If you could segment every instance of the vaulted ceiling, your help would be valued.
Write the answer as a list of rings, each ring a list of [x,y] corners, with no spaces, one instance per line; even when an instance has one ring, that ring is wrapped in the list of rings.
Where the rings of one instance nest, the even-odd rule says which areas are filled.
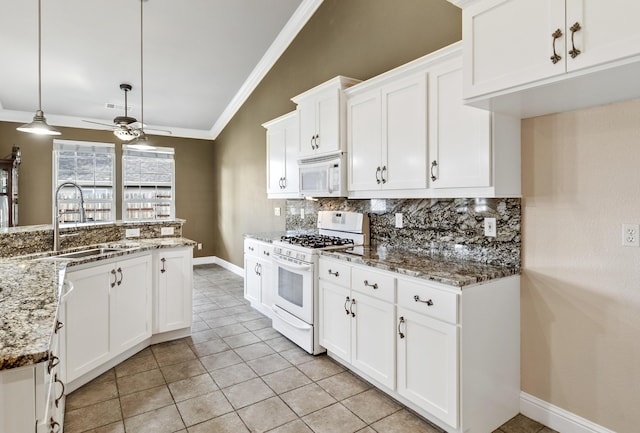
[[[320,4],[323,0],[143,0],[143,49],[144,121],[147,127],[168,130],[177,137],[215,138]],[[42,107],[50,125],[98,129],[110,127],[90,124],[82,120],[111,124],[113,117],[124,115],[124,94],[119,87],[120,83],[128,83],[133,87],[128,96],[129,115],[141,120],[141,29],[140,0],[42,0]],[[0,0],[0,121],[30,122],[38,106],[38,53],[37,0]]]

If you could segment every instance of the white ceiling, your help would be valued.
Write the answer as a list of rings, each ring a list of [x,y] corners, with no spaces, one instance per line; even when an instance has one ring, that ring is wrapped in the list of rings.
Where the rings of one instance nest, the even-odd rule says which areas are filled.
[[[144,0],[144,27],[144,121],[148,128],[168,129],[177,137],[215,138],[317,8],[323,0]],[[110,124],[115,116],[124,115],[124,93],[118,88],[121,82],[134,86],[128,97],[129,115],[140,119],[140,0],[42,0],[42,107],[50,125],[97,129],[102,127],[84,123],[83,119]],[[37,0],[0,0],[0,120],[30,123],[38,105],[37,56]],[[119,109],[106,109],[106,103],[118,104]]]

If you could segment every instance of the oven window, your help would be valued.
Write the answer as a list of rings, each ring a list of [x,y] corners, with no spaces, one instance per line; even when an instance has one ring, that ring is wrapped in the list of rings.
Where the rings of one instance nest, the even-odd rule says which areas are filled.
[[[285,300],[299,307],[303,307],[303,275],[291,272],[280,267],[278,269],[278,295]]]

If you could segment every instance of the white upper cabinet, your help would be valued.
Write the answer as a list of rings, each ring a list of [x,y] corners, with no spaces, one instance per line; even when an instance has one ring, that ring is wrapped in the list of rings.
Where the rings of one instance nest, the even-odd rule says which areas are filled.
[[[598,1],[576,0],[480,0],[463,3],[464,75],[464,96],[467,102],[485,109],[526,117],[574,109],[639,97],[640,89],[637,78],[640,73],[640,30],[636,21],[640,14],[640,3],[624,0]]]
[[[279,117],[262,125],[266,128],[267,146],[267,193],[269,198],[296,198],[300,197],[299,193],[298,158],[299,144],[298,113],[295,111]]]
[[[456,43],[351,88],[347,90],[347,122],[349,198],[474,197],[520,197],[520,119],[512,116],[498,115],[464,104],[462,93],[462,44]]]
[[[296,104],[299,118],[299,157],[306,157],[327,154],[344,150],[345,132],[345,106],[343,90],[359,82],[360,81],[348,77],[338,76],[291,99]]]

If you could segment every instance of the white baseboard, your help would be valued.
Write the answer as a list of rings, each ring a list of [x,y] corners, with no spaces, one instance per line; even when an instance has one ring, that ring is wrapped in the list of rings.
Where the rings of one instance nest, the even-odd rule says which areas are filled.
[[[520,398],[520,412],[524,415],[544,425],[561,433],[615,433],[614,431],[599,425],[577,415],[531,395],[521,391]]]
[[[244,269],[218,257],[214,256],[207,256],[205,257],[199,257],[193,259],[193,265],[216,264],[226,269],[239,276],[244,277]]]

